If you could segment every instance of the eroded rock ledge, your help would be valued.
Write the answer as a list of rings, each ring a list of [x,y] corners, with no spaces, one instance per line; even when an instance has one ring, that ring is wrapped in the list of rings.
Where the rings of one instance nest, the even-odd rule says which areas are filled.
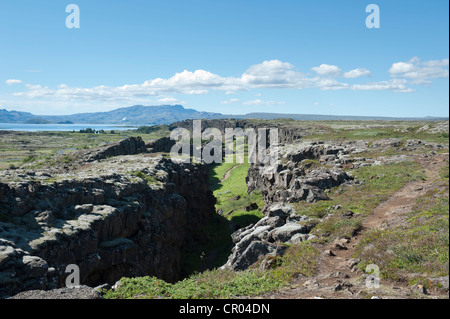
[[[192,243],[195,228],[206,224],[214,212],[215,199],[209,189],[208,177],[209,169],[205,165],[176,164],[162,156],[144,154],[115,156],[96,160],[88,165],[82,165],[70,173],[52,174],[36,171],[33,178],[23,172],[16,172],[16,177],[0,176],[0,296],[9,296],[25,290],[46,290],[64,286],[67,275],[65,271],[68,264],[76,264],[80,267],[81,284],[92,286],[105,283],[113,284],[123,276],[137,276],[152,275],[168,281],[178,281],[181,271],[181,253],[183,246]],[[5,182],[5,177],[15,181]]]

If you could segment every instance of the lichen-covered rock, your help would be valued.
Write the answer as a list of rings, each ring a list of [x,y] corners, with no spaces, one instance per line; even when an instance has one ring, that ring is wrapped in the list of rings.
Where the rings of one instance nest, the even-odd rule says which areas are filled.
[[[61,300],[62,299],[78,299],[76,300],[85,299],[103,299],[101,293],[97,290],[93,288],[86,286],[80,286],[76,287],[66,287],[58,289],[54,289],[49,291],[37,290],[32,290],[20,293],[8,299],[34,299],[38,300],[53,299]]]
[[[336,159],[342,158],[342,154],[345,148],[336,146],[313,142],[309,143],[302,143],[292,147],[292,145],[280,148],[280,155],[281,159],[278,163],[266,164],[260,163],[252,164],[249,170],[247,180],[247,184],[249,192],[260,190],[264,197],[266,203],[285,202],[291,203],[295,202],[304,201],[312,202],[329,199],[323,190],[348,182],[352,179],[344,170],[337,168],[330,169],[321,165],[320,161],[330,161],[330,156]]]
[[[229,258],[226,264],[220,269],[244,270],[268,255],[275,256],[284,254],[286,247],[283,243],[296,243],[310,239],[312,236],[308,234],[310,230],[304,225],[300,224],[300,222],[309,220],[304,216],[300,216],[296,214],[292,206],[286,204],[276,203],[266,208],[265,217],[261,219],[257,224],[251,225],[232,234],[232,238],[235,245]]]
[[[5,182],[5,177],[1,178],[0,219],[0,296],[9,296],[24,290],[57,288],[64,286],[67,275],[65,271],[68,265],[75,264],[80,268],[80,283],[92,286],[105,283],[112,284],[124,276],[155,276],[168,281],[179,280],[181,272],[181,252],[184,246],[193,243],[195,230],[205,224],[214,213],[215,198],[209,188],[209,168],[205,165],[174,163],[162,156],[154,157],[139,154],[113,157],[101,160],[68,173],[53,175],[51,181],[17,181]]]
[[[99,149],[95,149],[87,151],[81,156],[85,162],[89,162],[97,160],[101,160],[110,157],[124,155],[133,155],[146,152],[147,148],[144,141],[139,137],[131,137],[116,143],[109,144]]]

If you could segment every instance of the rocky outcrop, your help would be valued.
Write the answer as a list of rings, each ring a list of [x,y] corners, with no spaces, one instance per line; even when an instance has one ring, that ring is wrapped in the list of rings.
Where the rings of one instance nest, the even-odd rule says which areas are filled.
[[[292,143],[309,134],[308,130],[305,127],[282,124],[274,122],[264,123],[264,121],[242,120],[233,119],[235,120],[201,120],[201,128],[202,132],[208,128],[216,128],[221,131],[224,136],[225,134],[225,129],[233,129],[240,128],[244,130],[248,128],[252,128],[256,131],[259,129],[272,129],[270,128],[278,129],[279,143]],[[170,125],[169,126],[169,130],[173,130],[177,128],[183,128],[192,132],[193,128],[193,120],[184,120],[186,121],[176,122]]]
[[[258,190],[262,193],[266,206],[263,212],[265,216],[256,224],[237,231],[231,236],[235,245],[229,258],[223,269],[243,270],[269,256],[283,255],[285,250],[285,244],[296,244],[316,237],[309,234],[311,225],[309,218],[305,216],[300,216],[289,203],[304,201],[312,202],[329,199],[324,190],[346,183],[352,183],[352,178],[343,170],[339,166],[349,152],[358,150],[362,145],[342,146],[313,142],[284,146],[279,149],[281,159],[278,163],[266,164],[252,164],[248,172],[247,183],[249,193]],[[324,166],[320,162],[334,165],[331,169]]]
[[[173,146],[175,145],[176,141],[172,140],[168,137],[163,137],[165,138],[158,139],[149,143],[146,145],[148,152],[155,152],[153,153],[161,152],[170,153]]]
[[[140,137],[131,137],[116,143],[112,143],[105,146],[99,149],[95,149],[86,151],[79,155],[85,162],[90,162],[105,159],[109,157],[124,155],[133,155],[146,152],[147,150],[145,143]]]
[[[333,158],[335,159],[342,156],[344,148],[328,145],[321,143],[311,142],[309,143],[303,143],[285,148],[280,148],[281,159],[278,163],[266,164],[260,163],[251,165],[248,173],[247,184],[249,192],[260,190],[264,197],[266,203],[283,202],[294,202],[303,201],[314,202],[320,200],[325,200],[328,198],[324,192],[325,189],[328,189],[350,181],[351,177],[343,170],[337,167],[332,169],[320,166],[320,162],[329,161]]]
[[[33,299],[37,300],[54,299],[60,300],[65,299],[75,299],[79,300],[84,299],[103,299],[101,293],[97,290],[93,288],[86,286],[81,286],[77,287],[66,287],[47,291],[41,290],[33,290],[22,292],[8,299]]]
[[[297,244],[315,237],[309,234],[309,230],[308,224],[309,218],[305,216],[299,216],[295,211],[292,206],[284,204],[275,204],[268,207],[264,218],[255,224],[239,230],[232,234],[232,239],[235,245],[227,262],[221,269],[244,270],[265,257],[272,256],[283,255],[286,248],[285,244]]]
[[[449,121],[444,121],[440,122],[432,122],[421,127],[416,131],[418,132],[424,132],[432,134],[436,134],[449,133]]]
[[[268,257],[284,254],[285,244],[295,244],[315,237],[309,233],[315,223],[304,216],[300,216],[290,204],[302,201],[313,202],[328,199],[326,190],[345,184],[352,184],[357,183],[345,169],[349,170],[366,166],[407,160],[407,155],[397,155],[385,158],[369,159],[358,155],[376,149],[399,149],[403,151],[422,149],[431,151],[442,149],[441,145],[414,140],[386,139],[370,143],[366,141],[340,142],[302,142],[294,144],[285,145],[279,148],[279,154],[280,160],[276,163],[265,164],[261,163],[251,165],[248,172],[247,183],[249,193],[261,190],[266,206],[263,211],[265,217],[256,224],[234,232],[232,238],[235,245],[227,262],[222,268],[226,269],[241,270],[246,269],[258,261],[264,266],[263,260],[272,260]]]
[[[43,290],[65,286],[66,266],[74,264],[80,268],[80,284],[91,286],[104,283],[112,284],[123,276],[156,276],[167,281],[177,281],[181,276],[181,252],[184,245],[192,244],[195,229],[206,224],[214,212],[215,199],[209,189],[209,169],[206,165],[176,164],[162,156],[154,157],[142,154],[138,155],[118,156],[95,162],[89,166],[61,175],[35,174],[44,180],[30,181],[27,174],[22,180],[6,183],[0,181],[0,296],[7,296],[26,290],[39,289]]]

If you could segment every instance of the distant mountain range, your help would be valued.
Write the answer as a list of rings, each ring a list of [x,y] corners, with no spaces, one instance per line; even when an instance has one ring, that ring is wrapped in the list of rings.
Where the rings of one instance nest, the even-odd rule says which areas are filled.
[[[147,106],[137,105],[135,106],[121,108],[107,112],[86,113],[82,113],[70,115],[34,115],[30,113],[14,111],[0,110],[0,123],[14,123],[37,124],[110,124],[133,125],[146,125],[167,124],[188,119],[214,119],[221,118],[222,115],[217,113],[201,112],[191,109],[186,109],[180,105]]]
[[[202,112],[192,109],[187,109],[180,105],[147,106],[138,105],[130,107],[120,108],[107,112],[84,113],[69,115],[36,115],[27,112],[11,111],[4,109],[0,109],[0,123],[42,124],[105,124],[138,125],[149,125],[168,124],[189,119],[223,119],[227,118],[246,119],[277,119],[286,118],[297,120],[311,120],[315,121],[326,120],[412,120],[429,121],[448,120],[448,117],[427,117],[417,118],[407,117],[403,118],[395,117],[365,116],[347,116],[325,115],[301,114],[259,113],[252,113],[245,115],[227,115],[218,113]]]

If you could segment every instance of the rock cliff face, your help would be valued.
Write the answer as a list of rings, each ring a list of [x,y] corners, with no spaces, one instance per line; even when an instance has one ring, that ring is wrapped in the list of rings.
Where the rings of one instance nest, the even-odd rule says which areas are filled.
[[[266,129],[274,128],[278,129],[279,142],[284,144],[285,143],[291,143],[309,134],[307,129],[304,127],[296,127],[292,126],[273,123],[269,125],[264,123],[247,120],[201,120],[201,128],[202,132],[208,128],[216,128],[225,134],[225,128],[233,129],[240,128],[245,130],[247,128],[252,128],[256,130],[265,128]],[[184,120],[186,121],[176,122],[170,125],[168,129],[173,130],[177,128],[183,128],[192,131],[193,129],[193,120]]]
[[[0,296],[12,295],[21,291],[35,289],[50,289],[65,286],[67,265],[74,264],[80,268],[80,284],[91,286],[106,283],[112,284],[123,276],[156,276],[167,281],[178,281],[181,271],[181,253],[183,246],[192,244],[195,228],[206,224],[214,212],[215,199],[209,189],[209,168],[205,165],[177,164],[166,158],[149,154],[139,154],[108,157],[79,167],[70,173],[52,174],[34,171],[29,175],[25,172],[14,172],[15,178],[10,175],[0,176]],[[130,152],[135,153],[135,148],[129,148]],[[6,178],[16,182],[5,182]]]
[[[116,143],[109,144],[99,149],[90,150],[85,152],[82,157],[85,162],[91,162],[97,160],[101,160],[109,157],[123,155],[132,155],[141,153],[146,152],[146,146],[143,140],[139,137],[132,137]]]
[[[327,199],[326,194],[322,191],[350,181],[351,177],[343,170],[338,167],[326,168],[319,165],[320,161],[324,162],[332,158],[341,158],[347,153],[345,147],[332,146],[321,143],[309,142],[280,148],[280,159],[279,163],[265,164],[252,164],[249,170],[247,181],[249,192],[256,190],[261,190],[266,203],[282,202],[289,203],[305,200],[311,202]]]
[[[310,233],[309,223],[310,219],[306,216],[299,215],[289,203],[304,201],[312,202],[328,199],[325,190],[346,183],[352,183],[352,178],[341,168],[343,163],[348,163],[346,155],[365,145],[332,145],[314,142],[306,142],[287,145],[279,148],[280,154],[280,163],[262,164],[252,164],[249,169],[247,179],[248,192],[252,192],[258,190],[262,192],[266,205],[263,212],[265,216],[257,223],[233,233],[232,238],[235,245],[227,262],[221,269],[244,270],[260,260],[262,267],[273,257],[284,254],[286,244],[295,244],[315,238]],[[327,167],[320,165],[327,162],[331,163]]]
[[[399,149],[406,151],[421,149],[433,152],[443,149],[442,145],[415,140],[386,139],[372,142],[363,141],[341,142],[301,142],[283,145],[279,149],[279,162],[266,164],[252,164],[249,169],[247,179],[248,192],[252,192],[258,190],[262,192],[266,206],[263,211],[265,217],[255,224],[239,230],[232,234],[234,246],[226,264],[222,266],[223,269],[244,270],[259,261],[262,267],[271,261],[275,255],[283,255],[285,250],[285,244],[294,244],[314,238],[310,233],[311,220],[306,216],[299,215],[291,204],[302,201],[313,202],[329,199],[325,190],[344,184],[353,184],[358,183],[343,169],[350,169],[379,164],[407,160],[407,156],[401,155],[371,159],[360,156],[360,154],[374,149]]]

